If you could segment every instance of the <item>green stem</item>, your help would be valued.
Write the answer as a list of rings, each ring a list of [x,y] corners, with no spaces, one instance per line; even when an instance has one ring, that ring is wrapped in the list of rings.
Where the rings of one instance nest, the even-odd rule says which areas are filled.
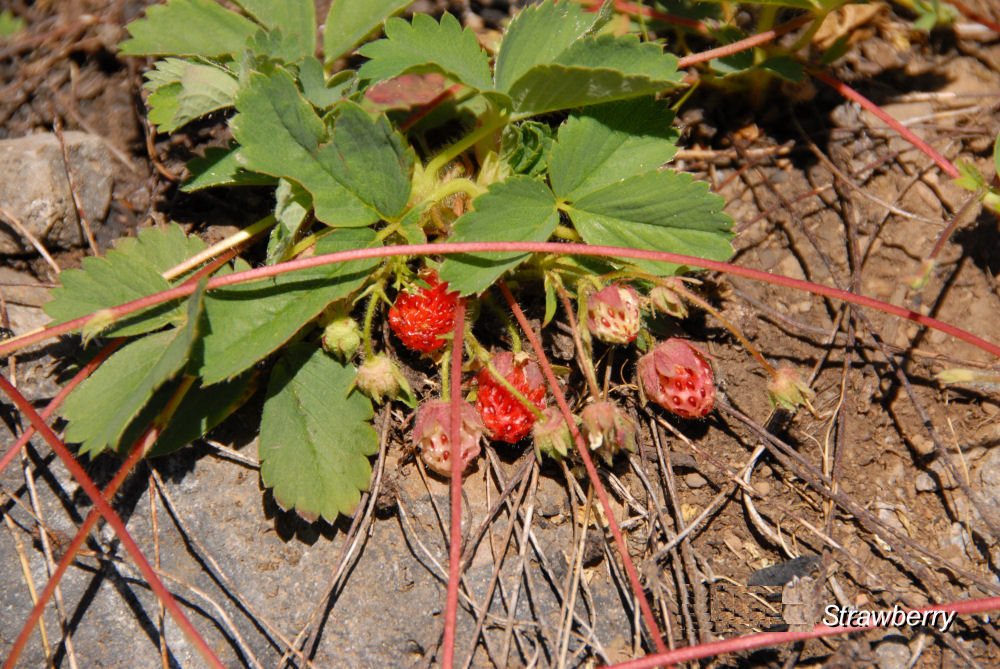
[[[500,374],[491,361],[486,360],[486,368],[496,381],[501,385],[526,408],[532,412],[537,419],[544,420],[544,416],[541,410],[536,406],[511,383],[504,377]]]
[[[381,298],[381,291],[377,291],[370,298],[366,308],[363,325],[363,338],[365,349],[366,359],[371,360],[374,356],[371,333],[374,314]]]
[[[468,195],[470,199],[474,199],[486,191],[467,178],[456,178],[445,182],[436,187],[424,200],[426,202],[439,202],[452,195],[459,193],[464,193]]]
[[[276,221],[272,213],[247,227],[213,245],[163,273],[163,277],[169,281],[185,273],[205,261],[215,257],[230,249],[235,247],[251,239],[274,225]]]
[[[450,400],[450,370],[451,352],[454,345],[454,341],[450,340],[441,359],[441,399],[445,401]]]
[[[426,166],[425,173],[430,179],[435,179],[438,172],[445,167],[448,163],[487,136],[507,124],[510,119],[506,114],[501,114],[443,151],[433,158]]]
[[[558,224],[554,231],[555,237],[575,242],[583,242],[582,238],[576,230],[568,226]]]

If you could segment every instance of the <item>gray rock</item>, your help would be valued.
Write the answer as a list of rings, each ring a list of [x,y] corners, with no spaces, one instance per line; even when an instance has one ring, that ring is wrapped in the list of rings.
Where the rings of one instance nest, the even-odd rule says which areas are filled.
[[[693,472],[684,476],[684,480],[688,487],[692,489],[697,489],[703,487],[708,484],[707,479],[697,472]]]
[[[47,247],[74,247],[84,242],[66,172],[62,150],[57,136],[52,133],[42,133],[0,142],[0,203]],[[100,138],[86,133],[72,131],[63,133],[77,194],[80,198],[83,211],[92,228],[100,227],[107,215],[111,199],[114,178],[110,155]],[[31,244],[5,221],[0,226],[0,253],[34,252]]]
[[[894,640],[883,642],[878,645],[875,652],[879,669],[904,669],[908,664],[910,656],[909,648],[903,643],[895,640],[900,637],[894,636]]]
[[[914,480],[914,485],[917,492],[932,492],[938,489],[938,485],[934,478],[925,472],[921,472]]]

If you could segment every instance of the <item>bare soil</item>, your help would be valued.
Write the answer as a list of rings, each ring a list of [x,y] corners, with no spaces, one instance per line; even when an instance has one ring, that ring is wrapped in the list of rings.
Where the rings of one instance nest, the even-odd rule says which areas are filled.
[[[789,289],[732,277],[703,275],[700,289],[772,362],[802,369],[816,392],[812,411],[776,411],[768,404],[765,372],[720,324],[704,314],[654,325],[661,336],[682,332],[710,350],[720,391],[717,409],[705,421],[682,421],[638,401],[632,361],[603,354],[613,397],[628,407],[643,427],[640,449],[601,473],[671,647],[762,631],[811,626],[831,604],[869,609],[907,608],[1000,594],[1000,393],[995,385],[943,387],[934,375],[946,368],[996,369],[996,360],[973,346],[903,320]],[[382,443],[372,490],[353,519],[308,523],[274,505],[256,471],[255,400],[191,449],[140,465],[114,501],[129,530],[226,666],[432,666],[439,663],[447,562],[447,484],[422,472],[409,449],[409,411],[397,404],[375,416]],[[1000,233],[996,216],[976,205],[932,163],[874,117],[819,84],[751,90],[699,89],[679,115],[683,148],[675,165],[711,182],[736,222],[736,263],[856,291],[928,314],[1000,343]],[[492,447],[465,484],[468,561],[458,632],[458,661],[478,666],[583,666],[620,661],[650,652],[621,563],[599,512],[588,513],[587,481],[576,470],[535,463],[531,448]],[[223,115],[166,136],[152,135],[144,117],[141,73],[151,64],[114,56],[127,24],[147,3],[100,0],[9,1],[29,28],[0,45],[0,140],[61,127],[97,134],[112,148],[117,164],[112,210],[95,228],[102,248],[147,226],[176,222],[213,241],[256,219],[273,204],[265,190],[217,191],[187,196],[177,189],[187,158],[228,139]],[[884,107],[952,161],[965,160],[992,177],[992,143],[1000,127],[1000,37],[967,24],[922,35],[904,10],[877,4],[850,31],[852,47],[831,72]],[[21,659],[21,666],[194,667],[202,663],[138,574],[110,529],[99,525],[61,583],[60,606],[50,608]],[[46,554],[58,559],[92,505],[45,444],[36,438],[21,461],[0,474],[0,565],[0,657],[9,649],[47,577]],[[716,666],[1000,666],[1000,632],[991,616],[960,616],[951,628],[896,627],[718,658]],[[3,324],[19,333],[45,321],[39,307],[53,277],[47,263],[28,252],[2,259]],[[71,339],[10,358],[7,373],[38,407],[57,393],[59,376],[79,353]],[[954,217],[959,223],[921,291],[906,285]],[[477,27],[495,25],[507,8],[497,1],[463,15]],[[5,402],[1,445],[8,448],[27,423]],[[105,456],[87,465],[98,485],[108,482],[121,462]],[[79,266],[86,249],[49,249],[62,269]],[[410,371],[418,393],[431,388],[430,368],[415,362]],[[556,363],[566,360],[566,343],[555,326],[549,344]],[[996,21],[1000,13],[989,0],[966,3]]]

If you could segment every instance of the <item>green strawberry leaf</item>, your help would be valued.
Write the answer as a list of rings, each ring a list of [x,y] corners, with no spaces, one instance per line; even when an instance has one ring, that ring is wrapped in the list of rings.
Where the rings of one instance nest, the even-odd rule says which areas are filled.
[[[312,207],[312,198],[303,188],[296,183],[281,178],[278,184],[275,195],[276,201],[274,215],[276,223],[271,232],[266,255],[266,264],[271,265],[287,260],[286,254],[298,240],[301,227],[308,219],[308,214]]]
[[[567,209],[576,229],[587,243],[648,250],[667,251],[709,259],[724,260],[732,255],[733,250],[729,240],[732,220],[722,210],[724,202],[720,196],[708,192],[708,183],[693,181],[692,175],[665,170],[638,175],[589,193],[575,200]],[[678,269],[676,265],[651,261],[634,260],[630,262],[652,274],[659,275],[672,274]]]
[[[237,97],[236,106],[240,113],[230,121],[234,137],[242,145],[237,158],[246,169],[296,181],[312,193],[317,219],[337,227],[358,227],[370,225],[381,217],[393,218],[403,213],[409,194],[409,175],[414,159],[411,151],[383,117],[372,119],[354,103],[345,101],[337,109],[332,135],[297,88],[291,74],[279,67],[268,76],[257,73],[251,74],[249,84]]]
[[[511,20],[502,39],[496,60],[495,82],[497,91],[509,92],[517,81],[535,66],[552,63],[562,53],[590,30],[598,19],[598,14],[584,13],[582,4],[564,1],[557,3],[547,0],[545,2],[524,8]]]
[[[449,242],[496,241],[546,241],[554,231],[558,222],[556,200],[551,191],[541,182],[525,176],[512,176],[505,181],[492,184],[488,192],[473,200],[474,210],[465,214],[456,221]],[[477,254],[449,254],[440,268],[440,277],[464,295],[482,292],[491,285],[506,271],[516,266],[529,257],[529,253],[481,253]]]
[[[167,58],[157,62],[154,70],[147,72],[145,76],[147,80],[143,87],[153,92],[146,101],[150,109],[148,118],[162,132],[170,133],[190,121],[222,108],[232,106],[238,86],[237,78],[222,67],[175,58]]]
[[[192,159],[186,165],[190,175],[180,189],[185,192],[192,192],[216,186],[273,185],[277,182],[274,177],[243,169],[237,160],[238,147],[230,148],[210,147],[205,149],[204,156]]]
[[[245,403],[255,392],[259,375],[257,372],[248,372],[233,379],[207,386],[196,381],[186,393],[170,418],[169,422],[145,456],[154,457],[168,454],[180,449],[206,434]],[[159,388],[125,430],[115,449],[119,455],[125,455],[129,448],[161,413],[174,396],[183,381],[176,377]]]
[[[356,0],[333,0],[326,18],[323,47],[325,64],[330,64],[338,58],[345,55],[374,31],[389,17],[405,8],[412,0],[367,0],[363,3]]]
[[[290,347],[272,371],[261,420],[259,451],[262,483],[273,490],[274,499],[284,508],[293,509],[310,520],[320,517],[332,523],[340,513],[350,514],[358,504],[360,491],[368,487],[371,469],[368,457],[377,451],[377,436],[369,421],[374,416],[370,400],[359,392],[350,392],[356,373],[352,364],[342,364],[315,346],[299,343]]]
[[[237,54],[243,50],[248,38],[259,28],[252,21],[233,12],[210,0],[169,0],[164,4],[149,6],[146,11],[146,18],[133,21],[127,28],[132,38],[120,44],[121,55],[159,55],[192,56],[209,58]]]
[[[179,226],[172,224],[165,229],[149,228],[140,232],[137,238],[121,238],[104,258],[94,257],[83,258],[81,270],[66,270],[59,275],[60,285],[51,291],[52,299],[42,309],[58,324],[169,289],[171,284],[160,275],[206,247],[197,237],[186,237]],[[119,336],[135,335],[155,330],[185,318],[183,307],[175,302],[155,306],[121,320],[108,331]]]
[[[479,43],[474,31],[468,28],[463,30],[455,16],[445,13],[439,23],[426,14],[416,14],[410,23],[398,18],[391,18],[385,22],[385,38],[369,43],[359,49],[360,54],[370,59],[358,70],[358,77],[374,81],[380,81],[407,73],[438,72],[479,91],[488,91],[493,89],[488,56]]]
[[[560,128],[549,159],[549,174],[553,190],[557,196],[571,199],[633,176],[657,169],[673,157],[676,152],[677,131],[672,127],[673,115],[666,104],[651,97],[644,97],[633,100],[590,107],[571,116]]]
[[[317,317],[329,303],[347,296],[361,285],[379,263],[376,258],[322,266],[278,276],[268,280],[232,286],[212,291],[205,298],[205,321],[199,354],[200,374],[209,385],[234,376],[249,368],[288,341],[305,325]],[[316,244],[316,254],[323,254],[375,245],[375,233],[369,229],[336,229]],[[242,260],[236,270],[250,269]]]
[[[656,44],[639,42],[635,36],[599,35],[578,40],[557,56],[553,62],[534,66],[511,84],[508,90],[517,118],[559,110],[650,95],[680,85],[681,76],[677,69],[677,58],[665,52]]]
[[[138,340],[117,351],[75,390],[66,398],[61,414],[70,422],[66,432],[66,442],[81,443],[80,452],[93,457],[108,447],[118,448],[120,439],[128,426],[160,386],[176,376],[187,365],[190,350],[197,336],[203,297],[204,281],[187,301],[185,320],[176,327],[152,334]]]
[[[335,74],[328,80],[324,73],[322,63],[315,57],[309,56],[299,64],[298,77],[302,90],[303,96],[318,109],[325,110],[337,103],[349,93],[351,88],[357,81],[355,72],[351,70],[343,70]]]
[[[237,4],[262,25],[270,29],[279,29],[287,41],[297,45],[297,53],[286,54],[292,57],[285,62],[293,62],[313,54],[316,48],[316,35],[317,31],[315,6],[312,0],[282,0],[278,2],[271,0],[235,0]]]

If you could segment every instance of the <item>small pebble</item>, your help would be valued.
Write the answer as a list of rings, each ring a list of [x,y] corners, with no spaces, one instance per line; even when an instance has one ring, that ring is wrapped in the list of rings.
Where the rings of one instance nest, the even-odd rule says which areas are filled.
[[[910,656],[909,648],[903,643],[895,641],[886,641],[878,645],[875,652],[879,669],[905,669],[908,664]]]
[[[917,475],[914,481],[915,488],[917,492],[932,492],[937,490],[938,488],[937,482],[930,475],[925,472],[922,472]]]
[[[688,487],[693,489],[697,489],[705,486],[709,482],[703,476],[696,472],[694,472],[684,476],[684,480]]]

